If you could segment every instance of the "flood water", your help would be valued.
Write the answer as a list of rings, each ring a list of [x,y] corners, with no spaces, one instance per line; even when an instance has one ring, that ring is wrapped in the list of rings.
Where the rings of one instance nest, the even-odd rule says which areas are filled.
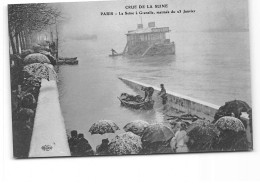
[[[77,56],[79,61],[79,65],[73,66],[59,66],[59,87],[60,101],[67,131],[75,129],[79,132],[83,133],[94,149],[97,145],[101,143],[101,139],[107,136],[110,138],[114,135],[91,135],[88,131],[91,125],[101,119],[107,119],[115,121],[121,129],[127,123],[133,120],[141,119],[149,122],[162,121],[162,115],[159,111],[155,110],[144,112],[134,111],[121,107],[117,98],[122,92],[135,93],[117,78],[124,77],[159,87],[161,83],[165,84],[166,89],[218,105],[222,105],[227,101],[238,99],[243,100],[251,105],[251,99],[250,66],[248,32],[228,33],[219,33],[196,32],[194,33],[176,33],[172,40],[174,40],[176,45],[176,55],[150,57],[138,59],[133,59],[121,57],[113,58],[107,57],[110,53],[111,48],[121,48],[120,52],[125,47],[125,40],[120,43],[112,38],[108,40],[84,41],[64,40],[60,43],[61,47],[60,55],[71,57]]]

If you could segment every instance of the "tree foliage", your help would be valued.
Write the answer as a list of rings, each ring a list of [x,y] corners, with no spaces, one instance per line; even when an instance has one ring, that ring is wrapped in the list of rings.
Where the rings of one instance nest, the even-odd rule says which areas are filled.
[[[9,34],[12,48],[15,50],[14,45],[14,37],[16,40],[16,48],[18,43],[22,43],[21,44],[25,45],[26,40],[29,40],[26,37],[35,32],[39,32],[45,29],[49,26],[55,24],[60,17],[61,13],[58,9],[54,8],[48,4],[42,3],[39,3],[35,4],[12,4],[8,6],[8,16],[9,22],[8,20],[9,28]],[[20,42],[17,41],[19,38]],[[17,48],[16,49],[17,52]]]

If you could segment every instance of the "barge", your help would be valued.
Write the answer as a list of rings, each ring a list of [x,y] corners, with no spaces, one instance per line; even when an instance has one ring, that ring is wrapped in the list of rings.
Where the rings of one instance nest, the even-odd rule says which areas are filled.
[[[124,49],[122,53],[118,54],[114,54],[112,51],[112,55],[109,55],[114,57],[123,55],[124,56],[144,57],[148,56],[161,55],[174,55],[175,53],[175,43],[170,41],[172,40],[166,38],[166,34],[170,32],[171,31],[169,27],[157,27],[155,26],[155,22],[148,22],[148,27],[144,28],[143,24],[138,24],[136,30],[132,30],[127,33],[126,32],[127,42]]]

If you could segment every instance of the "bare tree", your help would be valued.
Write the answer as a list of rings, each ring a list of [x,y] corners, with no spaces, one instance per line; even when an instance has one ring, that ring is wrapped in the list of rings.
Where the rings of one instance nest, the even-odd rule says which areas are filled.
[[[9,33],[10,43],[14,54],[19,52],[19,48],[23,49],[28,48],[32,39],[31,37],[33,33],[41,32],[49,26],[55,24],[60,17],[61,19],[61,13],[58,9],[54,8],[48,4],[41,3],[39,4],[13,4],[8,6],[9,29]]]

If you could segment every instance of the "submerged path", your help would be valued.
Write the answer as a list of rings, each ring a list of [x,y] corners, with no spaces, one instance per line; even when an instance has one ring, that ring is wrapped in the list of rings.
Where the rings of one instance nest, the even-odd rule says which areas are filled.
[[[167,90],[168,104],[173,107],[186,113],[192,113],[197,115],[201,117],[204,117],[211,120],[214,116],[216,112],[219,108],[221,106],[219,106],[209,103],[199,100],[183,95],[172,92]],[[118,78],[121,80],[127,85],[133,89],[138,93],[142,93],[141,88],[142,87],[149,87],[147,86],[153,87],[156,93],[160,92],[160,88],[132,80],[124,78]]]

